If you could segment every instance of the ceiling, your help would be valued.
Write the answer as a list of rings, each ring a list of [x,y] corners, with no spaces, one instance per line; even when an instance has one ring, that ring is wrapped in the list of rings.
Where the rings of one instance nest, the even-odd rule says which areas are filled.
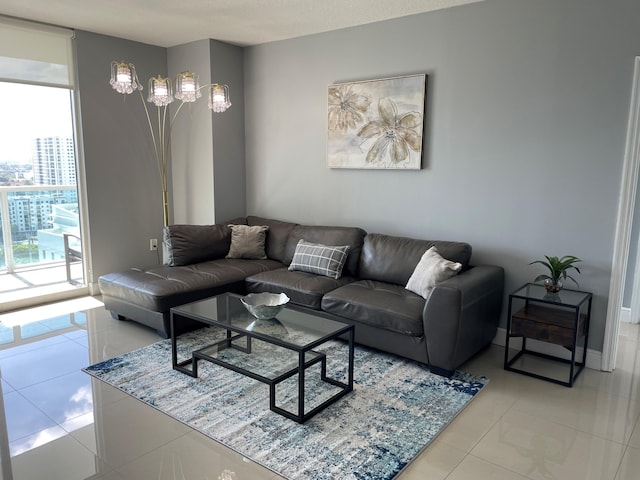
[[[97,0],[2,0],[0,7],[1,14],[128,39],[159,46],[168,47],[208,38],[214,39],[242,46],[254,45],[349,27],[476,2],[483,0]]]

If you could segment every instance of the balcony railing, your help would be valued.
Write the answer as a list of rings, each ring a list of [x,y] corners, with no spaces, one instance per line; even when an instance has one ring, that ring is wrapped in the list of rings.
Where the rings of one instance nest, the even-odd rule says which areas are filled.
[[[0,273],[13,273],[18,270],[38,266],[49,266],[65,263],[65,248],[64,233],[71,234],[72,248],[80,250],[79,236],[80,232],[77,190],[75,186],[40,186],[0,187],[0,225],[2,240],[0,255]]]

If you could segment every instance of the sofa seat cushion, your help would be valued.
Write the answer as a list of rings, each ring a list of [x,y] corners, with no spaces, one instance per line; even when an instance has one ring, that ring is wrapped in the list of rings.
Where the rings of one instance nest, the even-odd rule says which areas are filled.
[[[194,301],[219,293],[220,287],[237,284],[243,287],[245,278],[250,275],[282,267],[282,263],[271,260],[219,259],[190,265],[175,267],[165,266],[146,268],[135,268],[125,271],[107,274],[99,277],[99,285],[102,294],[123,300],[153,311],[164,312],[175,306]]]
[[[349,284],[327,293],[323,298],[321,305],[323,311],[358,322],[409,336],[424,336],[424,330],[422,317],[425,301],[422,297],[400,286],[372,280],[361,280]]]
[[[323,296],[328,292],[354,281],[353,277],[343,276],[337,279],[305,272],[293,271],[284,268],[256,274],[246,278],[246,290],[251,293],[269,292],[274,293],[285,293],[292,303],[315,309],[320,310]]]

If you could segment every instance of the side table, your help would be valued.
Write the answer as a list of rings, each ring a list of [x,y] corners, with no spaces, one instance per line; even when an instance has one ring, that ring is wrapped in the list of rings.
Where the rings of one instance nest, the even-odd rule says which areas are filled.
[[[507,331],[505,352],[504,369],[571,387],[579,374],[585,368],[592,298],[592,293],[575,290],[563,289],[557,293],[548,293],[543,285],[527,283],[509,295]],[[565,381],[513,366],[515,362],[525,355],[531,355],[569,364],[569,379]],[[571,352],[571,359],[528,350],[527,339],[532,339],[562,346]],[[510,340],[515,337],[523,339],[521,348],[510,360]],[[578,347],[583,348],[581,361],[577,361],[576,354]]]

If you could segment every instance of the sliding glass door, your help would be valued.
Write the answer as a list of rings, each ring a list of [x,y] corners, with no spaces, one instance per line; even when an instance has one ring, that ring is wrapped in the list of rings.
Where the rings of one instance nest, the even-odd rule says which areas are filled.
[[[78,188],[78,151],[75,132],[74,86],[71,42],[73,31],[0,17],[0,237],[0,307],[5,299],[55,294],[57,289],[67,292],[84,286],[85,270],[82,251],[81,199]]]

